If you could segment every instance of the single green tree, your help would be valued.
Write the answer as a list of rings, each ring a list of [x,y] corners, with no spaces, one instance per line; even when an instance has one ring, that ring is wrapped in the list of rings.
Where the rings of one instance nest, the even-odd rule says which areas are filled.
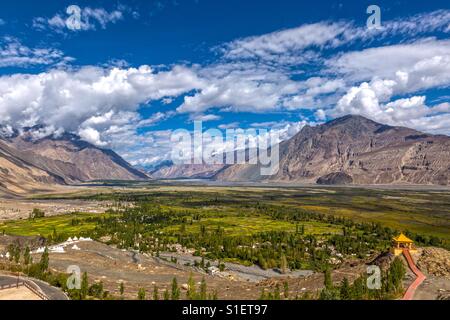
[[[362,300],[364,296],[365,292],[365,287],[364,278],[362,277],[358,277],[353,283],[352,287],[352,291],[353,297],[355,300]]]
[[[289,286],[287,281],[286,280],[283,284],[284,288],[284,298],[287,299],[289,298]]]
[[[278,283],[275,288],[274,294],[273,296],[274,300],[281,300],[281,297],[280,286]]]
[[[121,281],[119,287],[119,291],[121,296],[125,295],[124,294],[125,289],[123,281]]]
[[[9,258],[8,258],[11,263],[14,259],[15,253],[15,246],[12,244],[11,243],[8,247],[8,252]]]
[[[269,267],[266,259],[265,259],[261,253],[259,253],[258,256],[258,263],[261,268],[265,270]]]
[[[39,264],[39,268],[41,272],[42,273],[43,273],[47,272],[49,265],[49,255],[48,248],[46,247],[41,257]]]
[[[57,241],[58,237],[58,234],[56,229],[54,226],[52,236],[53,241]]]
[[[405,267],[403,263],[399,257],[396,257],[390,266],[387,277],[388,278],[387,280],[390,291],[398,292],[402,290],[402,281],[405,275],[406,271]]]
[[[341,283],[340,288],[340,296],[341,300],[351,300],[352,295],[351,292],[351,288],[348,280],[345,276]]]
[[[329,268],[328,267],[325,271],[324,276],[324,284],[325,288],[330,290],[331,289],[333,288],[333,284],[331,274],[331,272]]]
[[[206,300],[207,298],[207,286],[205,278],[203,277],[201,282],[200,289],[200,300]]]
[[[171,299],[174,300],[179,300],[180,298],[180,288],[178,286],[177,279],[174,277],[172,281],[171,292]]]
[[[192,274],[191,274],[188,280],[188,289],[186,294],[188,300],[195,300],[196,298],[196,289],[195,282],[193,278]]]
[[[144,288],[140,288],[138,291],[138,300],[146,300],[146,290]]]
[[[88,294],[89,289],[89,285],[87,272],[84,272],[82,278],[80,291],[81,299],[84,300],[85,300]]]
[[[19,246],[16,246],[14,252],[14,261],[17,265],[18,264],[20,260],[21,250]]]
[[[24,264],[27,266],[31,264],[31,255],[30,248],[27,246],[24,253]]]
[[[285,274],[286,272],[287,274],[288,268],[288,264],[287,259],[285,255],[286,254],[282,254],[281,256],[280,265],[281,272]]]
[[[164,300],[170,300],[170,294],[168,290],[166,289],[164,292],[163,296]]]

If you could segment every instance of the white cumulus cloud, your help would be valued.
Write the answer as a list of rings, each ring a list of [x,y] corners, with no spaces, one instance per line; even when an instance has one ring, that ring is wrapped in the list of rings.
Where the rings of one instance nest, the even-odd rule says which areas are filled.
[[[112,126],[137,125],[142,120],[137,112],[141,105],[167,97],[176,96],[200,86],[201,82],[193,71],[183,66],[176,66],[170,70],[157,72],[148,66],[142,66],[138,68],[118,69],[120,68],[107,69],[96,67],[84,67],[78,70],[54,70],[38,74],[18,74],[0,77],[0,120],[2,124],[9,124],[15,127],[42,125],[51,126],[69,131],[82,133],[92,141],[102,142],[97,137],[93,129],[103,132]]]

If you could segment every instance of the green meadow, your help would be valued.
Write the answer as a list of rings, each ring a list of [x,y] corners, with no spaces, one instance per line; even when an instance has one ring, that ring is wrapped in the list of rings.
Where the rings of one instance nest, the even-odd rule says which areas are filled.
[[[305,234],[321,235],[326,234],[339,234],[342,232],[342,228],[324,223],[312,221],[302,222],[301,224],[285,221],[274,220],[263,217],[242,217],[230,216],[232,217],[211,218],[207,218],[195,223],[186,225],[185,229],[187,233],[200,233],[201,226],[205,227],[209,230],[213,230],[219,227],[223,230],[226,235],[233,236],[247,236],[263,232],[278,231],[295,232],[297,228],[303,226]],[[179,231],[182,225],[172,225],[161,230],[167,233],[171,233]]]
[[[55,229],[58,234],[64,234],[68,236],[78,236],[84,232],[94,229],[99,215],[84,213],[72,213],[66,215],[47,217],[32,219],[0,222],[0,232],[4,231],[6,233],[11,235],[30,236],[41,236],[46,237],[52,234]]]
[[[450,244],[450,190],[391,189],[348,187],[273,187],[251,186],[212,186],[206,185],[196,186],[152,183],[147,185],[140,183],[133,187],[123,188],[121,190],[88,188],[84,192],[70,195],[40,195],[39,199],[70,199],[105,200],[119,202],[137,202],[157,206],[168,213],[201,215],[201,222],[209,228],[220,226],[229,234],[248,234],[273,230],[295,230],[295,223],[272,218],[266,213],[274,210],[283,212],[288,209],[297,209],[313,213],[344,217],[357,222],[373,222],[400,231],[438,237]],[[40,220],[8,222],[3,228],[9,233],[26,235],[50,233],[54,228],[70,233],[94,227],[94,223],[86,222],[79,226],[70,226],[71,215]],[[306,222],[304,232],[316,234],[337,232],[336,226],[331,227],[313,222]],[[195,233],[199,230],[199,223],[186,224],[187,231]],[[167,227],[163,230],[173,232],[181,227],[176,223]]]

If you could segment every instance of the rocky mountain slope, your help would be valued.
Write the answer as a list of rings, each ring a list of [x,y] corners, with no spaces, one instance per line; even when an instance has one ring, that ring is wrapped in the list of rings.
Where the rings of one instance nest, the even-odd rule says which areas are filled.
[[[14,194],[34,190],[45,189],[45,186],[64,183],[62,178],[36,166],[32,162],[33,155],[21,152],[8,146],[5,142],[0,141],[0,193]]]
[[[164,161],[157,165],[150,168],[145,169],[153,179],[213,179],[220,171],[231,166],[226,164],[226,155],[223,155],[222,164],[209,164],[205,163],[201,164],[175,164],[169,160]],[[245,163],[249,161],[250,149],[234,151],[234,159],[245,159]],[[194,162],[193,158],[191,162]]]
[[[425,134],[409,128],[384,125],[360,116],[349,115],[315,127],[306,126],[296,135],[290,139],[280,144],[280,171],[274,176],[261,176],[259,165],[234,165],[224,169],[215,176],[216,180],[231,181],[271,181],[330,184],[419,184],[450,185],[450,137],[442,135],[435,135]]]
[[[11,132],[7,135],[0,136],[0,189],[6,192],[17,193],[46,188],[53,184],[68,184],[94,180],[133,180],[148,179],[147,175],[131,166],[117,154],[110,150],[101,149],[87,142],[81,140],[78,136],[71,134],[64,134],[57,138],[50,136],[37,139],[32,134],[33,130],[29,128],[21,132],[15,131]]]
[[[213,177],[226,165],[197,164],[175,165],[172,163],[166,163],[160,167],[159,165],[156,169],[149,172],[150,176],[155,179],[178,179],[183,178],[196,179],[194,178],[208,179]]]

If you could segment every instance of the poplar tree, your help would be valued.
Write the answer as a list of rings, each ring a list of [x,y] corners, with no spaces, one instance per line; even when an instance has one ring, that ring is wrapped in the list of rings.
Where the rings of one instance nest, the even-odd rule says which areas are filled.
[[[289,298],[289,286],[287,281],[286,280],[283,284],[284,288],[284,298],[287,299]]]
[[[138,292],[138,300],[145,300],[146,298],[146,290],[144,288],[140,288]]]
[[[30,248],[27,246],[24,253],[24,263],[27,267],[31,262],[31,257]]]
[[[343,300],[351,300],[351,290],[349,282],[347,278],[345,276],[341,283],[340,290],[340,298]]]
[[[163,296],[164,300],[170,300],[170,294],[168,290],[166,289],[164,292]]]
[[[84,272],[82,277],[80,293],[81,294],[81,298],[82,300],[86,299],[88,292],[89,288],[88,277],[87,272]]]
[[[329,268],[328,267],[325,271],[324,275],[325,277],[324,282],[325,288],[330,290],[331,289],[333,288],[333,284],[331,274],[331,272]]]
[[[178,286],[177,279],[174,277],[172,281],[171,294],[171,299],[174,300],[179,300],[180,296],[180,290]]]
[[[201,282],[200,289],[200,300],[206,300],[207,298],[207,286],[205,278],[203,277]]]
[[[41,257],[41,259],[39,263],[39,268],[41,272],[41,273],[45,273],[48,269],[49,263],[49,257],[48,248],[46,247]]]
[[[187,299],[192,300],[194,300],[196,297],[196,293],[195,282],[191,274],[188,281],[188,290],[186,296],[187,294]]]
[[[125,295],[124,294],[124,290],[125,290],[123,281],[122,281],[119,286],[119,291],[121,296]]]
[[[287,273],[288,269],[288,264],[285,254],[282,254],[281,257],[280,266],[280,270],[281,268],[282,273]]]

